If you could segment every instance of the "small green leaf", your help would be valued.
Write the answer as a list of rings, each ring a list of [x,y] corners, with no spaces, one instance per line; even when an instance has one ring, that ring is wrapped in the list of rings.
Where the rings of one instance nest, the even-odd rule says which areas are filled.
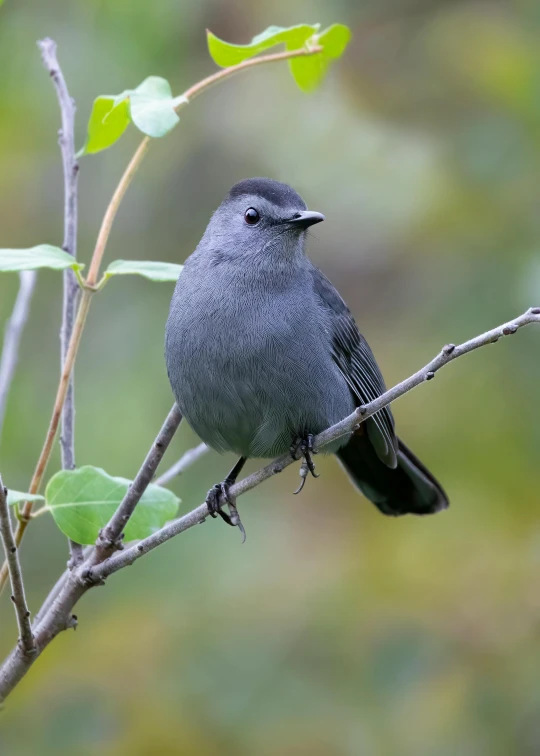
[[[106,525],[124,497],[132,481],[123,478],[110,476],[104,470],[91,466],[85,466],[77,469],[60,471],[51,478],[45,492],[47,506],[60,530],[71,539],[82,544],[90,544],[95,542],[101,529]],[[125,541],[142,539],[150,535],[176,516],[180,500],[169,490],[151,483],[143,495],[125,529]]]
[[[174,109],[174,105],[178,104],[178,99],[174,100],[169,82],[162,77],[150,76],[141,83],[130,95],[130,112],[133,123],[145,134],[154,138],[158,138],[167,134],[179,122],[179,118]]]
[[[301,90],[307,92],[314,90],[321,82],[331,61],[340,57],[343,53],[351,37],[349,28],[341,24],[334,24],[312,39],[313,43],[323,47],[322,52],[314,55],[297,57],[289,60],[289,66],[294,79]]]
[[[75,270],[82,270],[84,265],[76,262],[73,257],[63,250],[51,245],[43,244],[32,248],[22,249],[0,249],[0,272],[30,270],[44,268],[48,268],[58,270],[64,270],[68,268]]]
[[[112,146],[124,132],[129,124],[130,120],[127,91],[117,96],[99,96],[94,102],[87,129],[87,139],[83,148],[77,153],[77,157],[98,152]]]
[[[176,282],[184,266],[177,264],[153,261],[136,261],[117,260],[109,264],[105,274],[108,278],[117,275],[139,275],[153,281],[163,282],[167,281]]]
[[[137,88],[125,90],[118,95],[104,95],[96,98],[89,121],[87,141],[77,157],[98,152],[112,146],[122,135],[131,121],[143,133],[154,138],[162,137],[174,128],[180,119],[174,110],[186,100],[181,96],[174,98],[168,81],[162,77],[149,76]]]
[[[28,501],[43,501],[44,499],[43,495],[31,494],[22,492],[8,489],[7,502],[8,506],[12,506],[16,504]]]
[[[320,29],[320,24],[310,25],[304,24],[287,28],[275,26],[270,26],[263,32],[253,38],[249,45],[236,45],[223,41],[207,30],[207,42],[210,55],[217,65],[224,68],[234,66],[278,44],[285,44],[288,50],[301,49]]]

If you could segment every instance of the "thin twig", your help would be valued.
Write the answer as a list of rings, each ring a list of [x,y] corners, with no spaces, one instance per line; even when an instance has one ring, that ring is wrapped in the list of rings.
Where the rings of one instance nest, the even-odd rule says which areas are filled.
[[[123,531],[141,497],[153,478],[160,462],[182,420],[182,415],[176,403],[170,411],[143,464],[119,506],[107,525],[100,534],[96,544],[96,553],[91,559],[91,563],[98,563],[107,557],[115,550],[121,547],[121,540],[123,536]]]
[[[68,348],[46,437],[29,489],[29,493],[36,493],[40,486],[52,451],[73,368],[90,305],[92,296],[95,292],[98,281],[100,267],[112,226],[121,202],[150,145],[150,137],[145,137],[141,142],[125,171],[115,191],[104,216],[90,265],[86,285],[80,300],[77,316]],[[211,87],[218,82],[246,69],[268,63],[281,61],[296,57],[318,54],[322,48],[311,48],[262,56],[246,61],[236,66],[219,71],[189,88],[184,94],[184,100],[175,108],[178,110],[203,91]],[[21,511],[21,517],[15,533],[16,544],[20,545],[30,518],[33,506],[32,502],[25,502]],[[7,566],[5,562],[0,571],[0,593],[7,579]]]
[[[78,183],[79,165],[75,156],[75,139],[74,130],[76,106],[69,93],[66,82],[57,58],[57,44],[52,40],[47,38],[38,42],[44,65],[49,72],[55,87],[60,108],[62,126],[58,136],[62,159],[64,180],[64,232],[63,249],[76,259],[77,253],[78,204]],[[69,269],[63,273],[63,303],[62,322],[60,334],[61,350],[61,368],[63,370],[75,320],[80,289],[73,271]],[[70,470],[76,468],[74,431],[75,415],[74,377],[72,372],[69,382],[62,415],[60,437],[62,468]],[[69,539],[70,551],[70,567],[76,566],[83,561],[83,547]]]
[[[182,457],[159,477],[155,480],[155,484],[163,486],[167,485],[170,481],[184,473],[184,472],[209,451],[209,447],[204,443],[202,443],[197,446],[185,452]]]
[[[30,613],[27,606],[21,568],[11,526],[7,496],[7,492],[0,476],[0,535],[3,545],[8,565],[12,592],[11,598],[14,605],[19,631],[19,641],[18,646],[23,655],[27,656],[36,654],[36,649],[30,621]]]
[[[72,611],[78,601],[90,587],[101,584],[108,576],[133,563],[142,556],[182,532],[204,521],[209,514],[206,502],[186,515],[170,523],[137,544],[114,554],[99,564],[92,564],[95,553],[83,564],[69,574],[54,599],[45,612],[38,612],[42,619],[34,628],[38,656],[61,631],[69,627],[73,627],[77,620]],[[422,383],[431,380],[436,372],[449,362],[480,347],[493,343],[502,337],[515,333],[519,328],[532,323],[540,323],[540,307],[534,307],[515,319],[457,346],[450,344],[446,345],[436,357],[413,375],[395,386],[373,401],[359,408],[345,419],[318,435],[315,440],[316,447],[320,448],[352,431],[369,417]],[[21,658],[14,649],[0,668],[0,702],[4,700],[27,672],[32,662]],[[280,472],[293,462],[291,455],[284,455],[263,468],[232,486],[230,492],[234,498],[254,488],[267,479]],[[150,470],[154,468],[155,458],[151,450],[138,475],[139,479],[151,480]],[[131,513],[137,502],[131,499],[129,508]],[[137,494],[139,498],[144,491],[139,488]]]
[[[23,271],[19,273],[20,283],[19,289],[11,316],[6,325],[4,342],[0,362],[0,435],[2,428],[9,390],[13,379],[18,358],[19,347],[23,329],[27,320],[37,277],[37,271]]]

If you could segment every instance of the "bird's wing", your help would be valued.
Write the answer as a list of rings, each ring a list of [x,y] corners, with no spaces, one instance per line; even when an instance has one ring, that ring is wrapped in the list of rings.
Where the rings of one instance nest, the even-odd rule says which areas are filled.
[[[322,272],[313,266],[312,270],[314,289],[323,306],[331,311],[333,357],[349,386],[354,397],[357,406],[371,401],[386,391],[384,380],[370,348],[357,326],[347,306],[335,288]],[[397,440],[394,430],[394,421],[390,408],[386,407],[366,421],[367,433],[379,459],[392,469],[397,466]]]

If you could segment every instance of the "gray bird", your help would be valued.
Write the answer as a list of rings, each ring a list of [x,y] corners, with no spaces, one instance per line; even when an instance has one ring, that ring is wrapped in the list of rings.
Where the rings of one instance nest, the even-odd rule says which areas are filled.
[[[227,492],[248,458],[277,456],[287,452],[304,457],[303,475],[315,471],[311,456],[313,436],[350,414],[355,408],[372,400],[387,390],[372,352],[337,290],[305,254],[306,229],[325,219],[321,213],[308,211],[305,202],[291,187],[266,178],[252,178],[236,184],[213,215],[196,250],[186,262],[173,295],[166,331],[166,359],[169,378],[178,406],[195,433],[217,452],[233,451],[241,459],[223,482],[209,491],[207,502],[211,515],[219,514],[230,524],[242,525]],[[389,406],[361,424],[358,431],[331,444],[323,451],[335,453],[356,486],[386,515],[431,514],[446,508],[449,502],[440,484],[396,435]],[[221,508],[226,502],[231,509],[230,517]]]

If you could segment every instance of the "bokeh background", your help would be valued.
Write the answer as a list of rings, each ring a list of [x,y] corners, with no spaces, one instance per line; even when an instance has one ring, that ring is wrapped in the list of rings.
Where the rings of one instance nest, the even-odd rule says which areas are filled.
[[[249,539],[241,547],[239,533],[213,521],[174,540],[86,596],[78,609],[80,628],[57,639],[10,698],[0,717],[0,751],[7,756],[192,754],[465,756],[540,753],[540,335],[532,328],[458,361],[393,406],[399,432],[444,483],[451,500],[451,510],[434,518],[388,520],[355,493],[333,458],[317,458],[321,477],[294,498],[299,473],[293,467],[240,501]],[[106,257],[183,261],[193,250],[213,210],[234,181],[254,174],[289,182],[328,220],[312,232],[309,254],[342,291],[376,354],[389,385],[412,373],[449,341],[459,342],[540,303],[540,6],[537,1],[307,0],[251,3],[246,0],[70,0],[7,0],[0,12],[0,243],[3,248],[62,242],[62,182],[56,138],[59,116],[55,96],[34,42],[47,34],[58,41],[60,61],[78,106],[77,133],[81,145],[93,97],[135,86],[150,73],[167,77],[177,93],[215,69],[206,51],[204,28],[232,41],[245,42],[268,25],[341,21],[353,28],[354,40],[321,89],[308,97],[297,90],[284,64],[255,69],[207,93],[183,112],[180,127],[153,147],[120,210]],[[78,463],[102,466],[111,474],[133,477],[172,402],[163,359],[163,333],[172,286],[125,277],[112,281],[94,303],[76,369]],[[48,422],[57,380],[61,276],[41,272],[0,445],[0,468],[9,487],[26,489]],[[81,161],[79,256],[88,261],[105,206],[140,137],[132,126],[116,147]],[[22,553],[31,608],[35,610],[66,563],[66,540],[44,516],[30,527]],[[211,454],[173,484],[186,511],[202,501],[207,489],[227,471],[232,460]],[[0,599],[0,652],[7,652],[16,636],[9,598]],[[0,323],[8,317],[17,291],[17,275],[0,276]],[[183,426],[165,462],[171,463],[198,440]]]

